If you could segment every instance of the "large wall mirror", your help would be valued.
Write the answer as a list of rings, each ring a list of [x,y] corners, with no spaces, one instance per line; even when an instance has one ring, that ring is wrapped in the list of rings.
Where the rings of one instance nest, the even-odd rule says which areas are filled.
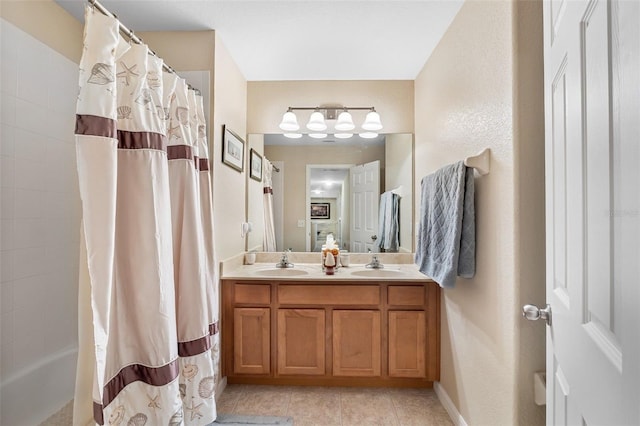
[[[314,139],[305,135],[300,139],[289,139],[280,134],[249,135],[249,141],[259,141],[265,157],[281,171],[273,173],[273,208],[277,250],[310,251],[319,251],[328,234],[332,233],[342,249],[358,252],[378,251],[376,241],[378,237],[379,221],[378,202],[382,193],[392,191],[399,195],[399,241],[398,252],[412,252],[414,247],[413,226],[414,178],[413,153],[413,135],[409,133],[399,134],[381,134],[375,139],[363,139],[356,135],[346,140],[335,139],[331,135],[323,139]],[[263,202],[260,196],[248,196],[248,217],[256,221],[262,220]],[[248,249],[256,246],[263,238],[263,226],[254,226],[257,233],[252,234]],[[354,186],[357,182],[378,184],[366,188],[362,196],[354,196]]]

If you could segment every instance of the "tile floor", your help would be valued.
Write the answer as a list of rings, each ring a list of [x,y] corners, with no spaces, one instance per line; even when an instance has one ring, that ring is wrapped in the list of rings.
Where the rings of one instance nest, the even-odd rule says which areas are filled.
[[[218,401],[217,407],[219,413],[276,416],[292,416],[295,426],[367,426],[371,425],[392,426],[409,426],[454,425],[432,389],[361,388],[268,386],[250,385],[228,385]]]
[[[292,416],[295,426],[444,426],[454,425],[432,389],[359,388],[270,386],[248,385],[228,385],[217,402],[218,412],[228,414],[264,415],[269,416]],[[41,424],[41,426],[71,426],[73,401],[70,401],[65,407]]]

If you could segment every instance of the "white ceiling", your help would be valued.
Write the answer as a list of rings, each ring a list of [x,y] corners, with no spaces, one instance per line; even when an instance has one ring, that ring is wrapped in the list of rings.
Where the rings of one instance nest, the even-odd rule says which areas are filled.
[[[366,1],[306,0],[201,0],[197,1],[179,0],[101,0],[102,4],[119,17],[124,24],[135,31],[203,30],[215,29],[248,81],[291,80],[414,80],[460,8],[464,0],[371,0]],[[82,21],[85,0],[55,0],[65,9]]]
[[[344,181],[349,175],[349,168],[329,167],[325,167],[321,168],[311,168],[309,179],[310,197],[313,198],[339,198],[342,191]]]

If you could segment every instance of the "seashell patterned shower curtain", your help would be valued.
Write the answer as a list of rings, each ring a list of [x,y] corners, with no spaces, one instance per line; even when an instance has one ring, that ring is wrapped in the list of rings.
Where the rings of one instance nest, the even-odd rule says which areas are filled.
[[[146,45],[129,45],[120,38],[117,20],[87,7],[85,15],[84,50],[80,65],[80,84],[76,120],[76,147],[83,215],[79,309],[80,317],[78,370],[73,424],[144,425],[207,425],[216,419],[215,393],[219,360],[218,325],[218,286],[214,259],[210,175],[202,97],[187,88],[185,81],[174,74],[163,72],[163,61],[150,54]]]
[[[273,205],[273,189],[272,185],[273,167],[272,163],[265,157],[263,161],[264,164],[263,189],[264,231],[263,246],[264,251],[273,252],[277,251],[275,236],[274,214]]]

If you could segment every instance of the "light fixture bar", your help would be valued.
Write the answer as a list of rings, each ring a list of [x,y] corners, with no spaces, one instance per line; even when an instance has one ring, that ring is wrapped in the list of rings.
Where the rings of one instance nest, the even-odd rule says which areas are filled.
[[[364,110],[375,111],[375,107],[359,107],[337,106],[326,106],[322,107],[321,106],[317,107],[288,107],[287,111],[300,110],[325,110],[323,111],[330,110]]]

